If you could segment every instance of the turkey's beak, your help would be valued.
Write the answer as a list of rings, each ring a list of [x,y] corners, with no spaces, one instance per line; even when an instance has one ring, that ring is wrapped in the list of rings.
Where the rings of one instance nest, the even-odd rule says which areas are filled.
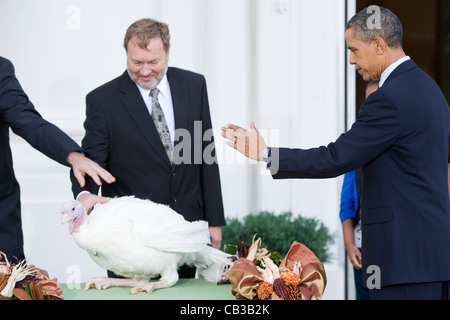
[[[65,224],[65,223],[70,221],[70,217],[66,214],[63,213],[62,215],[62,219],[61,223],[64,224]]]

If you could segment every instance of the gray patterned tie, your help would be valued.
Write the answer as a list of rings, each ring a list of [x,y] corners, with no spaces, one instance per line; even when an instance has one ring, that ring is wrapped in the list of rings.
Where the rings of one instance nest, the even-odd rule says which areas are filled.
[[[151,90],[150,95],[152,98],[152,118],[155,124],[157,130],[160,136],[162,142],[167,154],[170,161],[172,161],[172,145],[169,130],[166,122],[165,117],[158,100],[159,89],[155,88]]]

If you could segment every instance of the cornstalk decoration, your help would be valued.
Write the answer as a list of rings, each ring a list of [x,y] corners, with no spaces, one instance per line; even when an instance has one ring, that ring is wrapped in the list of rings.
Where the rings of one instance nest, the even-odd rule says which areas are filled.
[[[5,262],[0,262],[0,281],[1,279],[0,288],[0,296],[8,297],[9,298],[13,296],[13,291],[17,282],[22,280],[26,277],[31,275],[35,275],[36,271],[34,267],[30,265],[26,265],[26,261],[21,261],[17,264],[13,266],[11,264],[8,260],[6,254],[0,251],[0,256],[3,256],[5,258]],[[7,281],[4,280],[7,278]]]

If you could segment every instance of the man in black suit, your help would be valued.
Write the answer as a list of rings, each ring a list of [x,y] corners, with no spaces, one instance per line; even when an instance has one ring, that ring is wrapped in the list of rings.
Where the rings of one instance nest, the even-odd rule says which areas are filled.
[[[82,154],[82,150],[77,143],[58,128],[41,117],[27,97],[15,75],[13,64],[7,59],[0,57],[0,250],[6,254],[9,260],[16,258],[20,260],[25,259],[23,248],[23,235],[21,223],[20,188],[14,173],[11,149],[9,139],[9,129],[23,138],[35,148],[50,158],[66,166],[71,166],[78,182],[82,185],[86,184],[84,177],[87,173],[94,179],[96,184],[101,185],[100,177],[110,184],[115,179],[105,170]]]
[[[348,133],[341,135],[337,141],[328,145],[308,150],[280,148],[268,148],[253,123],[250,132],[231,124],[221,134],[230,141],[226,143],[255,160],[271,161],[269,166],[275,179],[299,178],[332,178],[361,167],[363,176],[362,211],[362,251],[363,271],[373,299],[448,299],[450,272],[450,221],[447,173],[449,122],[449,107],[438,85],[415,64],[402,50],[402,25],[396,16],[387,9],[378,7],[380,15],[373,17],[373,11],[366,9],[355,15],[347,24],[346,39],[350,53],[350,61],[365,81],[380,80],[379,89],[363,102],[357,121]],[[378,26],[371,25],[373,18],[378,19]]]
[[[169,27],[165,24],[151,19],[142,19],[132,24],[126,32],[124,44],[127,54],[127,70],[120,76],[89,93],[86,98],[87,112],[85,123],[86,132],[82,145],[87,154],[116,177],[116,183],[102,187],[102,196],[116,197],[133,195],[137,197],[168,205],[189,221],[204,220],[209,223],[212,247],[220,248],[221,238],[221,226],[225,224],[218,165],[216,159],[209,106],[205,78],[201,75],[188,71],[168,66],[170,47]],[[74,195],[89,209],[99,201],[98,186],[88,181],[86,187],[82,189],[75,180],[73,186]]]

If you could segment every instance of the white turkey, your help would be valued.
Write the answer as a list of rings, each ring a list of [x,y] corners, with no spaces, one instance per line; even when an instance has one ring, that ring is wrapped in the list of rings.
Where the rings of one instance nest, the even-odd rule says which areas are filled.
[[[88,281],[85,286],[86,290],[92,287],[99,289],[105,289],[111,286],[130,286],[132,294],[144,291],[151,294],[154,289],[170,287],[178,282],[178,267],[185,264],[197,267],[201,274],[207,281],[214,282],[219,281],[223,270],[231,264],[227,254],[209,246],[210,240],[207,222],[201,221],[189,222],[169,207],[146,200],[139,199],[131,196],[112,199],[108,202],[97,206],[88,216],[82,204],[77,201],[71,201],[64,204],[61,211],[63,218],[63,223],[69,222],[69,229],[79,247],[87,251],[92,259],[100,266],[129,279],[111,278],[95,278]],[[160,276],[159,281],[150,281],[150,278]]]

